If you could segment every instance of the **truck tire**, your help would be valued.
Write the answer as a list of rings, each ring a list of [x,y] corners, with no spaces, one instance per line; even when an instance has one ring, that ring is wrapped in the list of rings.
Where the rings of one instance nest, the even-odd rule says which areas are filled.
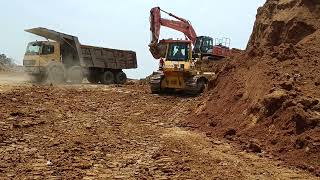
[[[122,71],[121,71],[117,73],[116,72],[115,79],[116,83],[119,84],[125,84],[127,80],[127,78],[126,74]]]
[[[109,71],[106,71],[102,74],[101,78],[101,82],[102,84],[111,85],[109,84],[114,84],[115,80],[114,75],[113,73]]]
[[[56,84],[64,83],[65,81],[65,69],[63,65],[61,64],[56,63],[49,65],[47,71],[47,78],[49,79],[47,79],[49,83],[58,83]]]
[[[98,74],[90,74],[87,76],[87,80],[92,84],[98,84],[100,81],[100,76],[99,78]]]
[[[98,84],[100,82],[101,76],[101,72],[98,72],[94,70],[90,70],[87,76],[87,80],[92,84]]]
[[[79,66],[74,66],[69,69],[68,70],[67,77],[70,82],[74,84],[78,84],[82,83],[83,79],[83,75],[82,68]]]
[[[30,78],[32,83],[41,84],[45,82],[46,80],[46,76],[42,74],[38,75],[31,75]]]

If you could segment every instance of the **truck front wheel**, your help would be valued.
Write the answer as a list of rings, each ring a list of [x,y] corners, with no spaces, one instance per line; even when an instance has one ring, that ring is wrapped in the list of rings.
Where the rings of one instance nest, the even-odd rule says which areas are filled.
[[[82,68],[79,66],[75,66],[71,67],[68,71],[68,80],[72,82],[71,83],[75,84],[79,84],[82,83],[83,79],[83,75]]]
[[[114,75],[113,73],[109,71],[106,71],[102,74],[101,79],[101,83],[103,84],[110,85],[108,84],[113,84],[115,80]]]
[[[125,84],[127,80],[127,78],[126,74],[122,71],[121,71],[117,73],[116,74],[115,79],[117,84]]]
[[[98,76],[99,75],[90,74],[89,76],[88,74],[87,80],[92,84],[98,84],[100,80]]]
[[[87,76],[87,80],[92,84],[98,84],[100,81],[102,74],[101,76],[101,72],[98,72],[94,70],[91,70]]]
[[[54,65],[50,65],[47,72],[48,77],[48,81],[51,83],[64,83],[65,81],[65,70],[63,66],[64,65],[56,64],[52,64]]]
[[[38,74],[40,75],[30,75],[31,82],[34,83],[41,84],[45,82],[46,80],[46,76],[42,74]]]

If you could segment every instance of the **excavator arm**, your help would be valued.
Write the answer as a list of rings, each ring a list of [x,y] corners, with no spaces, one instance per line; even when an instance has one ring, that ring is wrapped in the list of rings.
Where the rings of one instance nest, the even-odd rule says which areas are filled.
[[[161,58],[163,55],[164,48],[159,41],[161,25],[178,31],[184,33],[184,34],[188,39],[192,41],[193,45],[196,41],[197,37],[197,35],[194,29],[189,21],[162,10],[158,7],[156,7],[150,10],[150,28],[152,35],[151,42],[149,46],[150,47],[150,51],[154,58],[157,59]],[[176,19],[177,20],[170,20],[162,18],[161,17],[161,12],[163,12]]]

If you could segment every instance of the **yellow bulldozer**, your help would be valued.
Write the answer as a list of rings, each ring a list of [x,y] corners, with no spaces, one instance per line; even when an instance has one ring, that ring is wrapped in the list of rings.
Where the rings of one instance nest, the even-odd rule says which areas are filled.
[[[151,75],[150,85],[152,93],[161,93],[167,91],[173,90],[178,91],[184,91],[189,94],[193,94],[195,95],[203,92],[206,87],[208,82],[216,78],[215,73],[211,72],[203,72],[196,69],[195,64],[196,60],[192,57],[192,42],[188,40],[163,40],[159,43],[166,49],[164,57],[160,61],[159,70],[153,73],[152,77]]]
[[[217,41],[214,45],[213,38],[206,36],[197,36],[196,32],[189,21],[160,9],[159,7],[156,7],[151,10],[150,21],[150,28],[152,35],[152,39],[150,45],[150,51],[154,58],[160,60],[159,70],[153,73],[151,77],[150,85],[152,93],[161,93],[168,90],[181,91],[191,94],[198,94],[203,92],[203,91],[210,81],[216,78],[215,72],[205,72],[200,69],[196,68],[195,64],[196,62],[204,59],[219,60],[224,58],[230,56],[231,50],[229,49],[230,41],[227,37],[224,41]],[[159,41],[160,31],[161,25],[175,30],[184,33],[186,40],[174,40],[172,39]],[[163,12],[176,19],[174,20],[170,20],[161,18],[161,12]]]

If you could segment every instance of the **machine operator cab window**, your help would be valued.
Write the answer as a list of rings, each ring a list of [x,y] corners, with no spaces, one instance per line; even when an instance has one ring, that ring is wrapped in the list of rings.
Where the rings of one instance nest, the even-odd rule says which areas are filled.
[[[168,54],[167,59],[171,61],[188,61],[189,57],[189,48],[190,48],[188,43],[172,43],[170,44],[169,45],[169,50]]]
[[[29,43],[27,48],[26,53],[28,55],[46,55],[53,54],[54,52],[54,46],[52,45],[47,45],[41,42],[32,42],[34,43]]]
[[[202,48],[201,51],[205,53],[210,53],[208,52],[212,49],[213,45],[213,39],[211,38],[206,38],[203,42]]]
[[[38,42],[31,42],[33,43],[29,43],[27,47],[26,54],[29,55],[36,55],[40,54],[42,44]]]
[[[203,36],[201,36],[197,38],[194,49],[194,53],[210,53],[210,50],[212,50],[213,44],[213,39],[209,37]]]
[[[48,45],[44,44],[42,48],[42,54],[45,55],[53,54],[54,52],[54,46],[52,45]]]

